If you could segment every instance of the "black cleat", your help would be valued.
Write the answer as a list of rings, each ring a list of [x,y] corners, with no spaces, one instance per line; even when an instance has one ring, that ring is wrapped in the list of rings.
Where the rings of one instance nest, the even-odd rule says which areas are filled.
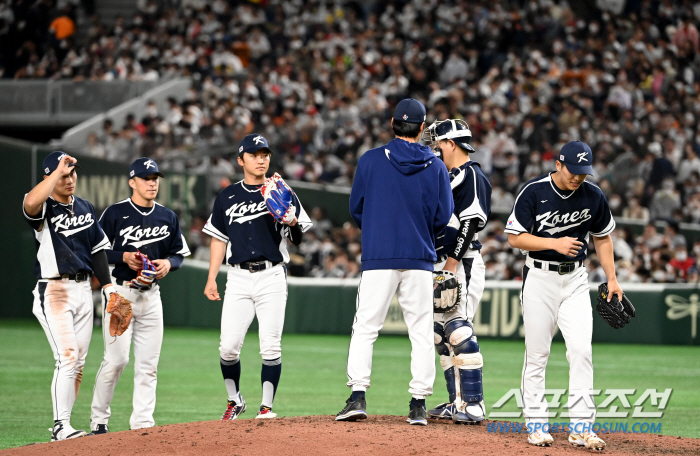
[[[356,421],[358,420],[367,419],[366,406],[366,400],[362,398],[353,401],[350,397],[346,402],[346,406],[338,413],[335,419],[337,421]]]

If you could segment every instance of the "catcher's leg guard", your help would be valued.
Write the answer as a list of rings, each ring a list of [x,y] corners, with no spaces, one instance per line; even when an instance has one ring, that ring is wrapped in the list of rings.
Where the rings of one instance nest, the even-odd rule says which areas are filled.
[[[453,417],[453,421],[464,423],[473,423],[483,421],[485,417],[485,409],[483,403],[483,394],[482,375],[483,359],[471,325],[468,321],[460,320],[453,320],[446,325],[449,342],[453,347],[455,356],[454,365],[459,369],[460,387],[460,398],[467,405]]]
[[[434,339],[437,353],[440,355],[440,363],[443,369],[450,403],[454,402],[456,398],[456,383],[455,372],[452,359],[452,355],[449,348],[445,334],[443,324],[436,322],[434,324]]]

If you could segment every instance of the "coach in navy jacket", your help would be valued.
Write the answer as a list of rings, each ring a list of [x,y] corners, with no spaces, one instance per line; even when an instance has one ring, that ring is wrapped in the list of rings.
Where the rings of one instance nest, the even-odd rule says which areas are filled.
[[[436,259],[435,238],[447,225],[454,209],[449,177],[446,168],[428,147],[420,145],[418,141],[425,126],[426,112],[422,103],[413,99],[404,99],[397,105],[391,125],[396,138],[384,146],[368,151],[360,158],[350,198],[350,212],[357,225],[362,229],[362,275],[358,291],[357,308],[353,326],[347,365],[348,386],[352,388],[352,393],[345,406],[336,416],[337,421],[354,421],[367,418],[365,393],[370,384],[373,345],[384,322],[393,297],[397,293],[412,344],[411,359],[412,379],[408,386],[412,398],[407,422],[416,425],[427,425],[425,397],[432,394],[435,375],[433,339],[432,273]]]

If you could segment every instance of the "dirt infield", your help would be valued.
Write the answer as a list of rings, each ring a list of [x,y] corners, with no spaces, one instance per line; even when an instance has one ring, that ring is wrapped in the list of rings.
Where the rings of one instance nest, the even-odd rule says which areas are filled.
[[[60,442],[38,444],[0,451],[0,455],[78,456],[89,455],[224,455],[228,456],[260,454],[267,455],[381,455],[386,456],[435,454],[440,455],[533,455],[546,456],[582,454],[591,451],[573,447],[566,441],[566,434],[556,434],[554,445],[545,449],[526,444],[525,434],[488,434],[486,425],[474,426],[459,426],[449,422],[431,421],[427,427],[407,425],[403,416],[371,416],[368,420],[354,423],[335,422],[331,416],[313,416],[265,420],[245,419],[228,422],[214,421],[168,425],[147,429],[118,432]],[[700,439],[642,434],[600,434],[608,444],[605,454],[616,455],[653,454],[700,455]]]

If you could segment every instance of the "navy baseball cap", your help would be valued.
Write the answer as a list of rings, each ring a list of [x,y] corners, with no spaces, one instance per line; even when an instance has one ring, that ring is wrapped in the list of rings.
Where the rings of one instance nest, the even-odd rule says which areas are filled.
[[[157,163],[153,160],[147,157],[143,157],[137,159],[131,164],[129,172],[129,178],[137,177],[141,178],[145,178],[153,174],[157,175],[164,178],[165,177],[163,173],[159,171]]]
[[[394,114],[394,119],[410,123],[420,124],[426,121],[426,107],[419,101],[411,98],[400,100],[397,105]]]
[[[54,171],[55,171],[59,164],[66,154],[65,152],[61,151],[54,151],[47,155],[43,161],[42,166],[45,175],[50,175]],[[75,163],[71,163],[68,167],[82,168]]]
[[[272,153],[267,141],[262,135],[255,133],[245,136],[240,144],[238,154],[239,158],[245,153],[254,153],[260,150],[265,149],[270,153]]]
[[[592,165],[593,157],[590,147],[585,143],[581,141],[571,141],[563,146],[560,152],[559,160],[565,164],[569,172],[575,175],[587,174],[592,175],[593,171]]]

